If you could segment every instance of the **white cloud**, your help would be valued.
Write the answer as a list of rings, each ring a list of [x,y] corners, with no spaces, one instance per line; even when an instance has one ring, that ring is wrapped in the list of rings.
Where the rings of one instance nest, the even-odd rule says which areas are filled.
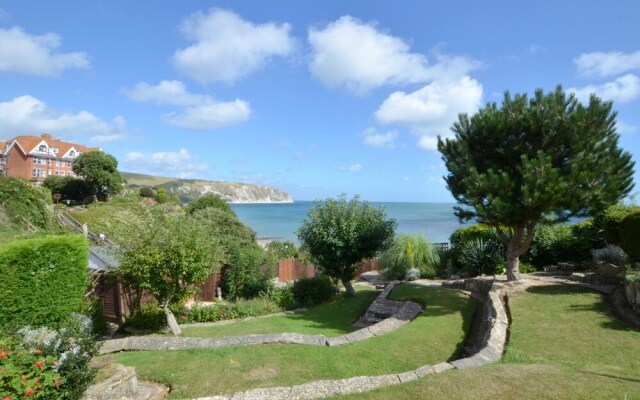
[[[589,96],[594,93],[603,100],[612,100],[617,102],[624,103],[634,100],[640,96],[640,78],[634,74],[628,74],[618,78],[611,82],[604,83],[599,85],[589,85],[582,88],[572,88],[568,89],[568,92],[573,92],[581,102],[586,103],[589,101]]]
[[[209,96],[193,94],[188,92],[184,84],[180,81],[169,81],[163,80],[156,87],[145,82],[140,82],[132,89],[125,89],[124,93],[132,100],[138,102],[184,106],[201,105],[212,100]]]
[[[377,121],[382,124],[393,124],[406,127],[415,134],[420,135],[418,146],[427,150],[434,150],[437,142],[436,135],[446,136],[450,134],[450,127],[457,119],[459,113],[473,113],[477,111],[480,105],[483,91],[482,85],[475,80],[468,77],[455,81],[435,81],[412,93],[398,92],[393,93],[388,97],[374,114]]]
[[[119,116],[114,118],[112,127],[109,133],[96,135],[91,138],[92,142],[100,144],[123,140],[127,138],[126,130],[126,126],[127,122],[123,117]]]
[[[363,133],[364,138],[362,142],[369,146],[379,148],[385,148],[389,149],[395,147],[395,140],[399,134],[398,131],[389,131],[385,133],[380,133],[374,128],[367,128]]]
[[[181,28],[186,37],[194,43],[187,47],[176,51],[173,56],[174,65],[179,71],[201,83],[219,82],[232,83],[245,76],[263,67],[272,57],[279,56],[285,57],[295,50],[295,41],[290,35],[291,28],[289,24],[281,24],[269,23],[257,25],[243,19],[233,12],[219,9],[213,9],[206,13],[198,12],[193,14],[183,21]]]
[[[129,152],[126,156],[123,164],[125,168],[135,171],[141,171],[156,174],[170,175],[168,177],[188,178],[200,176],[207,172],[209,168],[208,164],[199,161],[199,158],[189,153],[187,149],[182,148],[176,152],[158,152],[149,154],[140,152]]]
[[[61,37],[53,32],[42,35],[31,35],[25,32],[20,28],[14,27],[9,29],[0,29],[0,71],[12,72],[43,76],[57,76],[64,70],[70,68],[89,68],[89,60],[87,54],[83,52],[72,52],[68,53],[56,52],[61,43]]]
[[[621,134],[628,134],[637,132],[639,128],[638,126],[629,124],[624,122],[620,120],[618,120],[616,124],[617,128],[617,132]]]
[[[173,112],[165,114],[162,118],[164,123],[188,130],[212,130],[240,123],[246,121],[251,116],[251,109],[248,102],[238,99],[226,102],[217,101],[210,96],[190,93],[181,81],[162,81],[157,85],[151,85],[144,82],[139,83],[132,89],[124,90],[125,94],[134,101],[181,106],[186,106],[181,112]]]
[[[238,99],[233,102],[219,102],[186,108],[182,113],[170,113],[163,116],[162,120],[166,123],[183,129],[200,131],[216,129],[240,123],[246,121],[252,112],[248,103]]]
[[[466,57],[454,57],[436,54],[436,64],[430,65],[425,55],[410,52],[410,46],[401,39],[378,30],[375,23],[364,23],[350,16],[344,16],[321,29],[309,28],[308,41],[312,49],[312,59],[309,66],[311,73],[329,87],[344,87],[357,94],[363,94],[374,88],[386,85],[398,85],[421,82],[446,77],[455,77],[467,74],[471,70],[480,66],[478,62]]]
[[[338,168],[341,171],[345,171],[355,173],[360,172],[363,170],[363,166],[360,164],[352,164],[354,165],[346,166],[342,166]]]
[[[303,150],[299,150],[293,153],[293,157],[296,159],[303,159],[306,155],[304,151]]]
[[[92,141],[99,142],[105,142],[105,138],[109,137],[113,140],[123,139],[125,135],[126,120],[118,116],[110,123],[106,122],[88,111],[82,111],[75,113],[63,112],[55,109],[38,99],[28,95],[24,95],[5,102],[0,102],[0,132],[6,132],[12,135],[32,135],[45,132],[64,137],[77,137],[93,135]]]
[[[640,70],[640,50],[632,53],[612,52],[595,52],[582,54],[573,60],[578,69],[578,73],[583,76],[592,77],[606,77],[621,74],[629,71]]]

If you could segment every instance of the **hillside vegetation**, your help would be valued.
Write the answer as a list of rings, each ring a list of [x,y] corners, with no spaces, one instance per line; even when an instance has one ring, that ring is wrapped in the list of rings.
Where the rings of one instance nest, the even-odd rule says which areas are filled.
[[[203,194],[209,193],[217,195],[226,201],[232,203],[289,203],[293,202],[291,196],[287,193],[277,189],[266,186],[242,183],[188,179],[172,178],[125,172],[120,173],[131,188],[138,188],[148,186],[156,190],[163,187],[168,193],[177,193],[183,202],[190,202],[196,199]]]

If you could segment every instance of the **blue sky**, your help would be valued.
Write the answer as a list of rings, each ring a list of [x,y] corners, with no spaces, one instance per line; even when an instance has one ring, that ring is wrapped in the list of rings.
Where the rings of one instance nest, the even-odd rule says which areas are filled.
[[[453,201],[441,178],[446,172],[434,144],[436,135],[450,135],[449,127],[459,112],[472,113],[487,102],[500,101],[505,90],[531,93],[538,87],[551,91],[558,83],[585,99],[591,91],[615,103],[622,146],[640,160],[640,1],[549,1],[527,2],[499,1],[225,1],[64,1],[48,2],[24,1],[0,1],[0,141],[19,134],[52,133],[57,137],[99,147],[118,158],[121,170],[159,175],[264,184],[286,190],[298,201],[333,196],[346,191],[372,201],[447,202]]]

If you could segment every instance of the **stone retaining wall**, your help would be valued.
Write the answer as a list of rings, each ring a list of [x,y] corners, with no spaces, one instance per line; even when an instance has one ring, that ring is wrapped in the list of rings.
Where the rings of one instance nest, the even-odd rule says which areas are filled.
[[[308,335],[293,333],[256,334],[233,337],[209,338],[175,337],[161,337],[157,336],[139,337],[130,337],[118,339],[105,340],[100,349],[100,354],[132,350],[179,350],[199,348],[217,348],[221,347],[266,344],[298,344],[320,346],[337,346],[364,340],[376,336],[380,336],[400,328],[408,323],[423,311],[422,306],[414,302],[408,301],[393,316],[375,324],[341,336],[328,338],[323,335]],[[393,282],[388,285],[376,299],[386,298],[397,282]]]
[[[461,369],[476,367],[498,361],[502,356],[507,335],[508,321],[507,314],[501,299],[504,293],[501,285],[492,283],[482,306],[482,318],[486,321],[482,335],[484,344],[478,352],[469,357],[451,362],[444,362],[434,365],[425,365],[410,371],[400,373],[375,376],[362,376],[343,379],[315,381],[289,387],[258,388],[230,394],[202,397],[193,400],[263,400],[315,399],[364,392],[387,386],[409,382],[433,374],[456,368]],[[304,335],[289,333],[261,335],[252,335],[212,339],[184,338],[167,338],[161,337],[116,339],[105,342],[100,350],[102,354],[116,351],[127,350],[176,349],[258,344],[263,343],[290,343],[314,345],[335,346],[362,340],[392,331],[406,324],[422,311],[422,307],[416,303],[406,302],[404,306],[393,316],[377,324],[339,337],[328,339],[320,335]],[[395,282],[386,287],[378,298],[386,298],[396,284]]]
[[[484,337],[485,344],[477,353],[469,357],[451,362],[444,362],[434,365],[425,365],[407,372],[375,376],[362,376],[344,379],[316,381],[290,387],[257,388],[230,394],[202,397],[193,400],[303,400],[314,399],[365,392],[379,388],[413,381],[436,373],[440,373],[454,368],[461,369],[476,367],[498,361],[502,356],[507,334],[508,320],[506,311],[500,298],[504,295],[502,286],[493,283],[488,291],[482,310],[482,316],[487,322]]]

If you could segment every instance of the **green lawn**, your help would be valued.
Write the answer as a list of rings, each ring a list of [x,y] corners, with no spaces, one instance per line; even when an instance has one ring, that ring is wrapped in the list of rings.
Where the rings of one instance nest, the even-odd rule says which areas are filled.
[[[260,334],[290,332],[313,335],[323,334],[328,337],[337,336],[350,332],[356,329],[351,325],[368,307],[378,294],[369,287],[356,285],[357,296],[350,298],[340,298],[332,302],[318,306],[308,311],[296,314],[270,317],[238,322],[227,325],[204,327],[186,327],[182,329],[184,336],[193,337],[210,337],[237,336],[251,334]]]
[[[136,367],[139,378],[155,380],[169,385],[173,388],[169,398],[186,398],[232,392],[252,388],[298,384],[321,379],[335,379],[363,375],[372,375],[401,372],[426,364],[455,359],[464,341],[475,306],[474,302],[457,292],[436,288],[400,285],[390,294],[393,299],[412,299],[426,305],[426,311],[410,324],[392,333],[360,342],[333,348],[296,345],[266,345],[178,351],[130,352],[112,356],[120,363]],[[312,330],[318,334],[334,334],[352,319],[350,313],[335,307],[335,322],[327,323],[330,314],[319,314],[316,323],[304,319],[292,320],[289,326]],[[264,319],[245,322],[248,332],[252,323],[258,328],[264,330]],[[231,332],[233,325],[221,328],[222,335],[227,328]]]
[[[465,398],[484,399],[640,399],[640,332],[634,331],[611,316],[606,303],[599,294],[573,286],[553,286],[530,287],[527,291],[512,294],[509,301],[512,317],[512,323],[510,340],[503,362],[475,369],[450,371],[407,384],[390,387],[359,395],[344,396],[349,399],[403,399],[434,398],[461,399]]]

